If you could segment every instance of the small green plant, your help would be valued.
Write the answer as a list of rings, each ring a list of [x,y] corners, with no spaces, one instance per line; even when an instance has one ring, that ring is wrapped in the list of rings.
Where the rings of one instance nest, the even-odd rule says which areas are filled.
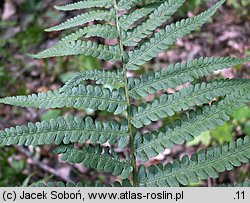
[[[0,187],[11,185],[21,186],[25,180],[26,177],[23,172],[26,167],[26,163],[24,159],[17,159],[13,158],[13,154],[14,156],[16,151],[15,149],[5,148],[6,149],[0,151],[0,172],[1,170],[0,177]]]
[[[45,31],[59,31],[83,25],[93,21],[97,23],[80,29],[63,38],[54,46],[31,57],[39,59],[44,58],[74,55],[83,55],[95,57],[108,61],[116,62],[117,71],[99,70],[89,70],[80,72],[72,78],[59,90],[25,96],[9,97],[0,99],[0,103],[25,107],[46,109],[67,107],[79,109],[89,109],[107,112],[116,115],[113,120],[104,122],[88,117],[84,118],[70,116],[25,125],[7,129],[0,132],[0,146],[16,145],[35,146],[39,145],[52,144],[61,145],[53,151],[57,154],[62,154],[61,159],[72,164],[81,163],[85,166],[121,177],[123,186],[184,186],[210,178],[217,178],[220,172],[232,170],[244,163],[248,163],[250,158],[250,137],[246,136],[224,145],[199,151],[190,157],[185,156],[165,165],[159,164],[146,167],[143,163],[157,156],[167,148],[171,149],[176,145],[180,145],[193,140],[203,132],[214,129],[229,120],[234,111],[245,105],[250,100],[250,81],[246,79],[223,79],[200,83],[195,82],[198,78],[206,76],[217,70],[234,66],[250,61],[250,58],[240,59],[227,57],[201,58],[175,64],[161,70],[147,73],[137,77],[128,77],[128,73],[140,69],[146,63],[163,51],[169,48],[180,38],[206,23],[226,0],[221,0],[209,9],[194,17],[186,19],[167,25],[163,29],[158,29],[184,4],[185,0],[154,0],[144,6],[141,0],[87,0],[63,6],[55,6],[57,10],[68,11],[95,8]],[[178,113],[182,116],[171,125],[165,125],[158,130],[145,133],[146,127],[154,122],[170,117],[176,116]],[[105,39],[117,39],[117,45],[103,45],[85,38],[98,37]],[[117,144],[122,148],[128,146],[130,150],[125,158],[120,157],[111,147]],[[174,88],[189,82],[189,86],[170,94],[165,91],[169,88]],[[147,95],[154,95],[153,101],[145,102]],[[85,85],[88,80],[96,81],[96,85]],[[60,183],[54,183],[48,185],[65,185]],[[110,147],[103,147],[108,142]],[[121,185],[116,182],[114,186]]]

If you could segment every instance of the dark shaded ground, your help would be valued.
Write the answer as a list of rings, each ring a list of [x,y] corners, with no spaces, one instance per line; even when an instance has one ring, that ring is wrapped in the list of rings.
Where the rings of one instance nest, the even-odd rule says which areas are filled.
[[[67,76],[67,72],[98,68],[105,64],[89,57],[68,57],[45,60],[33,60],[25,56],[25,51],[40,51],[53,44],[59,39],[59,33],[45,33],[43,29],[59,22],[73,14],[64,14],[54,10],[51,5],[55,4],[59,1],[48,0],[43,1],[35,0],[6,0],[0,2],[0,97],[40,92],[44,91],[58,89]],[[204,26],[198,31],[178,41],[176,46],[171,50],[161,54],[153,61],[145,67],[146,71],[155,68],[164,67],[168,64],[202,56],[222,56],[245,57],[250,55],[250,3],[239,7],[235,4],[236,0],[232,0],[215,15],[213,22]],[[106,174],[100,174],[79,165],[73,167],[58,160],[51,152],[54,147],[48,146],[42,147],[11,147],[2,149],[0,153],[0,186],[26,185],[39,180],[54,180],[75,181],[84,180],[88,181],[97,180],[101,182],[108,182],[114,178]],[[201,144],[194,144],[190,147],[184,146],[178,146],[171,150],[167,151],[151,162],[170,161],[185,154],[190,154],[199,148],[226,142],[232,139],[231,133],[235,137],[242,136],[249,133],[250,112],[239,119],[234,118],[223,128],[202,137]],[[0,129],[16,125],[24,124],[29,121],[33,122],[67,114],[66,110],[49,111],[20,108],[0,105]],[[249,164],[230,172],[223,173],[218,180],[210,180],[202,185],[215,185],[226,182],[233,182],[250,178]],[[228,78],[237,77],[250,78],[250,63],[216,73],[217,77],[223,77]],[[192,16],[204,10],[206,6],[210,6],[212,1],[205,5],[197,0],[186,5],[190,11],[187,15]],[[186,16],[187,10],[183,9],[175,16],[176,20]],[[223,138],[215,137],[219,132],[224,133]],[[105,63],[106,67],[112,68],[112,64]],[[60,1],[61,5],[70,1]],[[200,7],[194,9],[195,2]],[[105,117],[102,113],[99,117]],[[76,112],[70,109],[71,113]]]

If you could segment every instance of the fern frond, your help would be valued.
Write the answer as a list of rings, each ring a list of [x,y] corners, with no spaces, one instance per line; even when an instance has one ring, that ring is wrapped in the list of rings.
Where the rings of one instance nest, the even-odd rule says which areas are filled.
[[[182,89],[178,92],[169,95],[163,94],[160,98],[146,104],[142,104],[138,107],[132,106],[132,118],[131,122],[136,128],[140,128],[144,125],[148,125],[152,123],[152,121],[156,121],[160,119],[160,118],[164,118],[168,116],[173,116],[175,112],[182,110],[186,110],[196,105],[201,105],[207,103],[213,99],[217,97],[223,96],[234,93],[240,91],[248,91],[250,83],[250,80],[238,79],[234,79],[230,80],[220,80],[208,83],[201,83],[194,86],[190,86]]]
[[[96,20],[99,21],[114,21],[115,19],[115,14],[114,10],[107,11],[105,10],[97,10],[95,11],[91,11],[87,13],[82,14],[69,19],[66,21],[56,26],[46,29],[45,31],[49,32],[54,31],[59,31],[64,30],[78,26],[83,25],[86,23],[91,22]]]
[[[168,186],[175,187],[181,185],[188,185],[191,183],[197,183],[201,179],[206,179],[210,177],[214,178],[218,178],[220,172],[228,171],[245,163],[248,163],[250,158],[250,136],[246,136],[243,141],[241,138],[236,141],[231,142],[220,147],[211,148],[206,151],[202,150],[188,158],[188,156],[184,156],[181,160],[175,160],[170,165],[170,163],[163,166],[161,164],[154,166],[149,167],[147,174],[146,168],[140,165],[138,174],[139,182],[139,186]]]
[[[37,108],[41,109],[58,108],[66,107],[83,108],[89,108],[95,110],[99,110],[111,112],[114,112],[114,114],[119,114],[124,111],[127,107],[126,99],[123,88],[118,91],[111,91],[107,89],[103,89],[98,86],[90,86],[92,85],[85,86],[81,84],[77,87],[64,89],[63,93],[58,91],[59,90],[53,91],[49,91],[46,93],[41,93],[24,96],[8,97],[0,99],[0,103],[18,106],[23,107]]]
[[[97,42],[87,41],[78,40],[76,41],[72,41],[63,43],[59,43],[37,54],[30,54],[29,56],[33,58],[40,59],[45,58],[62,56],[79,55],[91,56],[106,60],[107,61],[109,60],[114,62],[121,59],[122,57],[121,52],[119,46],[111,46],[95,43]]]
[[[126,0],[121,0],[117,3],[119,4],[117,5],[119,10],[128,10],[142,3],[144,1],[142,0],[128,0],[130,1]]]
[[[154,11],[158,4],[150,4],[140,8],[139,8],[132,12],[127,14],[120,17],[120,27],[124,29],[122,30],[125,31],[129,29],[135,22],[146,16]]]
[[[113,0],[83,0],[85,1],[80,1],[78,2],[65,5],[61,6],[54,6],[56,10],[67,11],[78,10],[82,9],[91,8],[100,7],[109,8],[115,5]]]
[[[112,25],[107,24],[101,25],[103,24],[97,24],[95,25],[91,25],[82,29],[80,29],[73,33],[61,39],[59,42],[60,43],[70,42],[75,41],[79,39],[84,36],[85,38],[94,37],[100,37],[106,39],[113,39],[117,37],[118,35],[118,33],[116,27]]]
[[[173,14],[178,10],[178,8],[182,6],[185,1],[186,0],[166,0],[155,9],[153,13],[151,13],[148,19],[140,25],[139,25],[133,29],[128,31],[129,32],[122,33],[126,36],[123,36],[123,40],[122,40],[125,46],[135,46],[143,39],[147,36],[154,32],[155,29],[160,26],[169,19],[170,19]]]
[[[139,99],[147,96],[150,94],[154,94],[158,91],[176,87],[187,82],[191,82],[195,79],[205,76],[212,73],[217,70],[234,66],[250,61],[250,58],[242,59],[226,57],[206,58],[202,57],[194,60],[189,60],[188,62],[178,63],[174,65],[171,65],[164,69],[154,72],[147,73],[142,75],[141,77],[137,79],[133,78],[129,78],[129,95],[135,99]]]
[[[171,45],[175,43],[177,39],[185,35],[190,33],[198,27],[199,27],[206,23],[217,10],[226,0],[222,0],[216,4],[211,8],[202,13],[195,17],[191,18],[184,19],[175,23],[169,25],[165,28],[154,34],[149,40],[144,42],[138,47],[134,50],[129,52],[127,62],[126,68],[131,70],[135,70],[139,69],[138,65],[142,65],[149,61],[155,57],[160,53]]]
[[[228,121],[233,113],[247,102],[249,103],[250,97],[245,94],[245,92],[240,92],[237,94],[233,94],[228,96],[223,100],[218,103],[214,102],[211,106],[206,105],[200,108],[195,111],[191,111],[187,114],[183,114],[180,120],[177,120],[173,126],[166,126],[166,127],[154,132],[145,134],[144,136],[138,133],[135,140],[136,148],[136,154],[138,158],[142,161],[148,161],[148,159],[158,156],[158,154],[163,152],[167,148],[172,148],[173,146],[182,144],[185,142],[192,141],[195,137],[199,136],[202,132],[215,129],[216,127],[224,124],[224,122]]]
[[[103,150],[99,145],[96,147],[90,145],[81,150],[75,148],[71,146],[65,146],[59,147],[59,148],[56,152],[56,154],[58,150],[60,155],[62,153],[61,160],[66,161],[72,164],[82,164],[86,167],[96,169],[96,170],[105,172],[110,173],[116,176],[120,176],[123,180],[129,177],[132,171],[132,167],[129,162],[129,160],[120,160],[118,154],[113,151],[109,152],[111,150],[107,147],[106,146]]]
[[[119,139],[119,146],[123,147],[127,145],[129,140],[128,127],[125,123],[120,124],[115,121],[106,122],[104,123],[100,121],[95,121],[90,117],[83,119],[80,117],[67,116],[66,120],[60,116],[58,119],[51,119],[49,123],[45,121],[34,123],[29,123],[25,125],[10,128],[0,131],[0,146],[18,145],[33,146],[48,144],[54,144],[58,145],[63,143],[64,144],[75,143],[73,142],[85,143],[88,141],[93,144],[97,142],[101,144],[108,142],[112,145],[116,143]]]
[[[113,85],[124,82],[124,76],[123,72],[118,70],[116,71],[98,70],[86,70],[88,71],[83,71],[76,74],[74,77],[67,81],[61,90],[62,91],[66,88],[70,87],[71,88],[72,88],[79,85],[80,84],[84,81],[89,80],[96,80],[96,83],[99,84],[109,84]]]

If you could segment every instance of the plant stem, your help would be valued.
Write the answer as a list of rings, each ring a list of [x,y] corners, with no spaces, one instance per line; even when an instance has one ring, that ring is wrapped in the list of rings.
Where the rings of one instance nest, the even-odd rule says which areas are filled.
[[[132,181],[133,186],[137,186],[137,181],[136,162],[135,152],[134,143],[134,138],[133,127],[131,123],[130,100],[129,94],[128,91],[128,87],[127,70],[125,65],[125,61],[124,57],[125,55],[124,46],[122,42],[122,36],[119,21],[119,13],[117,4],[117,0],[114,0],[116,13],[116,25],[118,33],[118,39],[121,52],[123,56],[122,61],[122,65],[124,77],[124,85],[127,103],[127,113],[128,127],[130,136],[130,140],[131,158],[132,156],[131,164],[133,168]]]

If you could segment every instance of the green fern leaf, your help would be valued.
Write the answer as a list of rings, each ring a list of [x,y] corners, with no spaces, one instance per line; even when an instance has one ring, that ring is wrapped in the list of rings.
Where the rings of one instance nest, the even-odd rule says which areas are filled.
[[[155,72],[151,72],[147,74],[143,74],[140,78],[136,79],[132,78],[129,78],[129,95],[134,98],[139,99],[147,96],[150,94],[154,94],[161,90],[165,90],[169,88],[174,88],[178,86],[187,82],[191,82],[195,79],[205,76],[212,73],[217,70],[234,66],[250,61],[250,58],[242,59],[226,57],[209,58],[205,58],[201,57],[201,58],[193,60],[189,60],[188,62],[178,63],[174,65],[171,65],[165,69],[160,70]]]
[[[63,11],[67,11],[78,10],[82,9],[91,8],[100,7],[109,8],[115,5],[113,0],[83,0],[85,1],[80,1],[78,2],[65,5],[61,6],[55,6],[55,9]]]
[[[120,160],[118,154],[113,151],[109,152],[111,150],[107,147],[105,147],[103,153],[103,149],[100,146],[94,147],[90,145],[81,150],[75,148],[71,146],[63,146],[56,150],[56,153],[62,154],[61,159],[61,160],[66,161],[72,164],[82,164],[86,167],[92,168],[97,170],[99,171],[103,171],[109,173],[111,173],[116,176],[120,176],[123,180],[129,177],[132,171],[132,167],[129,162],[129,160]]]
[[[116,143],[119,139],[119,146],[123,147],[127,145],[129,140],[128,127],[125,123],[120,124],[114,121],[103,123],[99,121],[94,121],[90,116],[85,119],[78,117],[69,116],[65,119],[60,116],[57,120],[51,119],[49,123],[45,121],[34,123],[28,123],[28,125],[19,126],[6,129],[0,132],[0,146],[18,145],[33,146],[48,144],[67,144],[75,142],[84,143],[88,141],[93,144],[97,142],[101,144],[108,142],[112,145]]]
[[[237,167],[244,163],[248,163],[250,158],[250,136],[246,136],[243,141],[241,138],[228,144],[226,144],[220,147],[211,148],[206,151],[204,150],[199,151],[197,154],[193,154],[190,159],[186,155],[180,160],[174,160],[173,163],[162,166],[161,164],[154,166],[150,166],[148,174],[144,166],[139,166],[139,186],[167,186],[176,187],[180,185],[188,185],[191,183],[195,183],[199,182],[199,179],[206,179],[210,177],[214,178],[218,178],[218,174],[227,170],[231,170],[235,167]]]
[[[155,29],[160,26],[169,19],[170,19],[173,14],[177,11],[180,6],[182,6],[185,1],[186,0],[166,0],[156,8],[152,14],[151,14],[147,20],[133,29],[123,33],[123,40],[122,40],[125,46],[135,46],[143,39],[154,32]]]
[[[91,22],[96,20],[101,21],[114,21],[115,19],[115,14],[114,10],[107,11],[97,10],[95,11],[91,11],[87,13],[82,14],[74,17],[56,26],[46,29],[45,31],[49,32],[53,31],[57,31],[64,30],[78,26],[83,25],[86,23]]]
[[[64,89],[64,92],[59,92],[58,90],[45,93],[34,94],[26,96],[8,97],[0,99],[0,103],[18,106],[23,107],[37,108],[41,109],[58,108],[66,107],[83,108],[90,108],[90,109],[106,111],[110,112],[114,112],[115,115],[122,113],[127,107],[126,99],[123,88],[118,91],[111,91],[107,89],[103,89],[98,86],[92,86],[90,85],[86,86],[82,85],[73,88]]]
[[[80,84],[84,81],[89,80],[96,80],[96,83],[99,84],[109,84],[113,85],[124,82],[124,76],[123,72],[118,70],[116,71],[98,70],[91,70],[87,71],[84,71],[77,73],[74,77],[67,81],[61,90],[62,91],[66,88],[72,88],[79,85]]]
[[[158,4],[149,4],[132,12],[122,16],[120,19],[120,27],[124,29],[122,30],[125,31],[129,29],[135,22],[146,16],[154,11]]]
[[[148,133],[143,136],[139,133],[137,134],[136,139],[136,153],[138,158],[142,161],[148,161],[149,158],[152,158],[157,156],[161,153],[167,148],[172,148],[173,146],[182,144],[185,142],[192,141],[195,137],[199,136],[202,132],[215,129],[216,127],[224,124],[224,122],[228,121],[233,113],[247,102],[249,103],[250,97],[245,94],[245,92],[240,92],[237,94],[233,94],[228,96],[217,104],[216,102],[210,106],[206,105],[203,107],[195,111],[191,111],[187,114],[183,114],[181,120],[176,121],[173,126],[167,126],[163,128],[156,132]]]
[[[29,56],[33,58],[39,59],[43,58],[56,57],[60,56],[81,55],[91,56],[106,60],[108,61],[109,60],[114,62],[121,59],[122,57],[121,52],[119,46],[111,46],[100,44],[90,41],[84,41],[79,40],[75,41],[72,41],[63,43],[59,43],[37,54],[30,54]]]
[[[169,25],[165,28],[154,34],[149,40],[142,43],[139,47],[132,51],[128,53],[127,65],[127,69],[134,70],[139,69],[138,65],[142,65],[149,61],[155,57],[160,53],[171,45],[175,43],[177,39],[185,35],[190,33],[198,27],[199,27],[206,23],[217,10],[226,0],[222,0],[211,8],[195,17],[191,18],[184,19],[175,23]]]
[[[101,24],[97,24],[95,25],[91,25],[82,29],[80,29],[73,33],[63,38],[59,41],[59,43],[63,43],[75,41],[79,39],[84,36],[85,38],[94,37],[100,37],[106,39],[113,39],[117,37],[118,37],[118,33],[116,27],[112,25],[107,24],[103,25]]]
[[[213,99],[217,97],[228,95],[242,90],[247,92],[250,84],[250,80],[236,79],[230,80],[220,80],[209,83],[201,83],[194,86],[190,86],[179,91],[173,94],[168,95],[164,93],[160,98],[146,104],[142,104],[138,107],[132,106],[132,119],[131,121],[134,126],[138,128],[142,127],[144,125],[148,125],[152,123],[152,121],[156,121],[160,119],[160,118],[164,118],[168,116],[173,116],[175,112],[182,110],[186,110],[196,105],[201,105],[207,103]]]
[[[142,3],[144,1],[142,0],[128,0],[130,1],[126,0],[121,0],[117,3],[119,4],[117,5],[119,10],[128,10]]]

